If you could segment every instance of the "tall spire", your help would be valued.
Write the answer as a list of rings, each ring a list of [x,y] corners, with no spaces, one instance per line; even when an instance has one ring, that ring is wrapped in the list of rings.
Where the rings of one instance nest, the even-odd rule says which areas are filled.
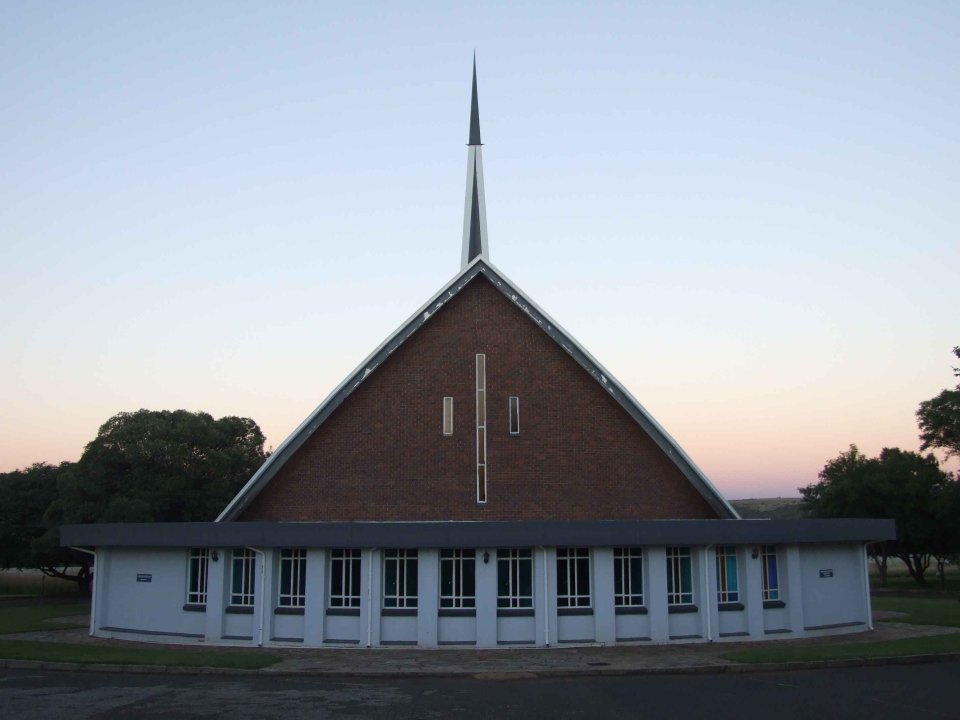
[[[470,122],[469,145],[482,145],[481,141],[479,119],[477,81],[476,66],[475,56],[474,55],[473,67],[471,111]]]
[[[486,259],[488,255],[486,220],[482,161],[482,148],[479,121],[476,63],[474,55],[470,123],[468,149],[468,164],[464,219],[462,259],[461,267],[465,268],[478,256]]]

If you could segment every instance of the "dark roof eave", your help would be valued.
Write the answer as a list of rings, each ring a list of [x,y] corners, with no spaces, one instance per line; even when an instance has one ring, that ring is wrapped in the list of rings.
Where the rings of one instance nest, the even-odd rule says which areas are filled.
[[[859,543],[896,539],[895,521],[884,519],[812,519],[808,520],[661,520],[460,522],[456,521],[420,522],[371,522],[271,523],[267,522],[137,523],[66,525],[61,528],[62,546],[152,548],[219,547],[308,547],[401,548],[575,546],[603,547],[622,546],[796,544],[823,543]]]

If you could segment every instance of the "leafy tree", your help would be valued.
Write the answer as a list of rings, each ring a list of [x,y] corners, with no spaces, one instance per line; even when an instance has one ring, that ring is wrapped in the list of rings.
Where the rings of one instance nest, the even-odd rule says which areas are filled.
[[[44,534],[46,530],[43,518],[45,512],[56,496],[58,475],[70,467],[72,463],[63,463],[58,467],[44,463],[37,463],[27,468],[0,474],[0,569],[35,567],[31,543]]]
[[[86,591],[89,585],[90,567],[86,555],[59,546],[46,521],[46,512],[56,499],[59,480],[73,471],[74,463],[65,462],[56,467],[45,463],[36,463],[30,467],[0,475],[0,568],[37,568],[49,576],[59,577],[78,582],[82,591]]]
[[[37,556],[58,557],[60,525],[79,523],[212,521],[265,460],[264,437],[256,423],[249,418],[225,417],[216,420],[203,412],[140,410],[132,413],[122,412],[109,419],[99,430],[96,438],[87,445],[79,461],[58,476],[56,496],[44,514],[46,532],[33,545]],[[82,556],[79,577],[70,577],[84,585],[90,578],[90,558]]]
[[[925,573],[933,556],[942,555],[955,540],[954,523],[945,513],[957,492],[957,481],[941,469],[935,457],[886,447],[877,458],[865,458],[853,444],[849,451],[828,462],[819,474],[820,482],[800,489],[810,514],[819,517],[872,517],[896,519],[898,536],[896,541],[889,541],[871,546],[871,553],[877,563],[882,584],[886,584],[886,562],[889,554],[900,558],[918,584],[925,584]]]
[[[920,429],[921,449],[938,448],[945,450],[948,456],[960,456],[960,384],[953,390],[944,390],[934,398],[921,402],[917,414]],[[952,348],[954,355],[960,358],[960,346]],[[960,367],[954,367],[954,375],[960,378]]]
[[[945,565],[949,562],[960,565],[960,478],[954,478],[954,481],[949,483],[943,494],[938,506],[936,527],[937,531],[931,551],[936,562],[936,568],[941,584],[945,584]]]
[[[799,489],[804,502],[804,513],[814,517],[834,518],[847,517],[893,517],[886,512],[884,498],[890,494],[888,489],[878,487],[878,479],[873,472],[871,461],[859,451],[856,445],[851,444],[848,451],[827,462],[818,475],[819,482]],[[888,559],[891,553],[891,541],[869,544],[868,551],[877,566],[881,585],[886,585]]]
[[[925,573],[933,556],[942,555],[949,540],[949,529],[945,524],[944,509],[950,502],[955,483],[952,477],[941,469],[935,456],[885,448],[878,459],[878,471],[883,486],[892,489],[888,509],[897,521],[898,538],[894,546],[894,554],[904,562],[913,578],[921,585],[925,584]]]

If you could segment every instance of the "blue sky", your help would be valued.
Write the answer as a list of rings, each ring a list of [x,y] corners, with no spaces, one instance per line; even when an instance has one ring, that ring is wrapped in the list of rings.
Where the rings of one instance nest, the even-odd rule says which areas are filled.
[[[410,4],[6,2],[0,8],[0,262],[0,470],[77,458],[102,422],[121,410],[181,408],[254,417],[275,447],[346,374],[459,268],[472,52],[477,51],[491,259],[616,375],[730,497],[792,495],[851,442],[872,455],[885,445],[917,449],[915,406],[952,383],[950,347],[959,343],[960,109],[960,6],[955,3],[608,3]]]

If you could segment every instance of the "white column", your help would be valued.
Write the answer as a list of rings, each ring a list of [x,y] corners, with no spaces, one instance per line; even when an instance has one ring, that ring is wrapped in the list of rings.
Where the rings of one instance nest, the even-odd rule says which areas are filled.
[[[496,550],[487,548],[476,549],[476,621],[477,647],[496,647],[497,643],[497,569]],[[484,553],[488,553],[488,562],[484,562]]]
[[[418,645],[422,647],[436,647],[438,642],[439,569],[439,551],[435,549],[426,549],[420,548],[418,552],[418,574],[417,637]]]
[[[381,633],[380,623],[381,591],[381,551],[374,549],[362,549],[361,554],[361,596],[360,619],[361,645],[373,647],[379,646]]]
[[[93,582],[91,586],[91,612],[89,634],[94,636],[103,625],[103,620],[107,603],[107,594],[105,590],[107,586],[106,579],[109,572],[110,557],[111,551],[107,548],[98,548],[95,557]]]
[[[535,630],[535,644],[540,645],[548,645],[553,646],[557,644],[557,615],[556,592],[556,548],[534,548],[534,604],[536,625]]]
[[[259,629],[262,622],[262,642],[265,644],[271,640],[273,636],[275,597],[275,573],[276,569],[275,556],[277,551],[272,548],[267,548],[262,551],[263,555],[257,554],[257,575],[256,584],[259,590],[255,595],[255,602],[254,611],[255,625],[254,632],[255,640],[259,639]]]
[[[224,609],[227,603],[227,573],[229,565],[230,553],[227,548],[214,548],[210,551],[207,570],[207,597],[204,633],[206,640],[212,640],[216,641],[222,639],[224,624]],[[214,554],[218,559],[214,561]]]
[[[719,627],[718,592],[716,580],[716,546],[709,546],[703,548],[699,554],[702,562],[701,572],[703,591],[700,600],[700,611],[703,629],[702,633],[704,640],[711,641],[718,639]]]
[[[786,601],[790,628],[793,633],[802,633],[804,628],[802,580],[800,557],[800,548],[796,545],[788,545],[780,556],[785,558],[786,562],[787,596]]]
[[[763,639],[764,633],[763,599],[762,580],[762,547],[758,545],[745,547],[746,554],[745,563],[746,573],[741,594],[747,615],[747,632],[752,639]],[[752,556],[756,550],[757,557]]]
[[[328,552],[324,549],[308,549],[306,561],[306,594],[304,610],[304,642],[306,646],[320,645],[324,640],[324,631],[327,590],[326,557]]]
[[[655,642],[667,642],[669,638],[669,623],[667,603],[667,583],[666,550],[664,546],[645,548],[645,562],[648,567],[649,584],[645,589],[645,600],[649,611],[650,629],[651,640]]]
[[[614,592],[614,560],[612,548],[595,548],[593,552],[593,573],[591,590],[594,610],[595,638],[598,643],[613,644],[616,640],[616,622]]]

